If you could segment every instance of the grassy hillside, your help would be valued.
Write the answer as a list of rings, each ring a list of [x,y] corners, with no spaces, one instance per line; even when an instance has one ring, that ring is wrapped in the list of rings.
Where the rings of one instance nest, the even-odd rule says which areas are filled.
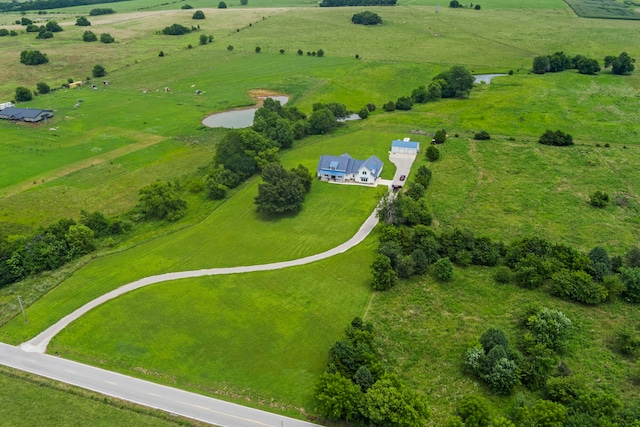
[[[588,250],[598,244],[618,254],[640,240],[637,113],[640,76],[580,75],[572,71],[534,76],[529,70],[534,56],[559,51],[599,58],[626,50],[633,57],[640,55],[635,22],[578,19],[562,0],[527,2],[490,0],[479,10],[452,10],[433,0],[402,1],[393,8],[366,8],[382,15],[383,25],[370,28],[350,24],[352,14],[365,8],[318,8],[304,0],[251,0],[247,8],[231,2],[228,10],[217,10],[201,0],[188,1],[208,17],[198,22],[176,2],[162,5],[146,0],[109,4],[119,13],[92,18],[91,31],[112,33],[116,44],[84,43],[74,17],[94,7],[80,7],[53,14],[66,30],[49,40],[35,40],[32,33],[0,40],[0,73],[0,96],[8,101],[19,84],[32,88],[41,80],[58,87],[69,78],[84,79],[97,62],[106,66],[110,85],[66,90],[40,96],[23,106],[54,109],[56,116],[45,124],[21,125],[0,121],[0,157],[7,161],[0,173],[0,229],[17,234],[65,215],[77,217],[80,208],[118,214],[133,206],[139,188],[157,179],[170,180],[209,164],[224,130],[204,130],[199,121],[213,112],[251,104],[249,89],[268,89],[291,95],[290,103],[308,113],[316,102],[342,102],[355,111],[370,101],[379,107],[368,120],[344,125],[335,135],[306,138],[281,156],[286,168],[302,163],[313,171],[321,154],[385,157],[391,140],[410,135],[425,147],[434,131],[445,127],[450,135],[439,162],[427,165],[435,172],[428,196],[438,231],[456,225],[506,242],[532,234]],[[366,313],[382,333],[381,348],[388,368],[428,396],[437,426],[448,416],[457,398],[483,388],[459,372],[460,352],[488,326],[498,326],[513,334],[520,306],[531,300],[564,310],[579,327],[567,360],[573,370],[632,402],[639,392],[628,380],[630,363],[610,351],[611,332],[620,325],[639,321],[636,309],[618,302],[593,309],[557,301],[541,293],[493,284],[491,269],[458,269],[451,285],[440,285],[425,277],[403,284],[389,293],[375,295],[370,305],[369,268],[376,243],[371,238],[358,248],[323,262],[284,271],[173,282],[151,286],[106,304],[71,325],[53,343],[50,351],[115,370],[297,416],[313,412],[312,385],[326,363],[326,351],[352,317]],[[321,252],[350,238],[378,202],[380,190],[315,183],[300,215],[269,220],[256,215],[252,204],[259,179],[253,179],[223,203],[206,202],[201,195],[190,195],[188,218],[168,229],[155,223],[120,250],[2,290],[0,302],[16,315],[16,294],[46,295],[28,307],[29,324],[16,317],[0,329],[0,340],[21,343],[95,296],[144,276],[171,271],[272,262]],[[462,64],[474,72],[515,72],[474,89],[468,100],[440,100],[405,112],[383,113],[380,106],[413,90],[453,64]],[[536,139],[546,129],[561,129],[573,135],[578,145],[564,148],[539,146]],[[50,64],[30,68],[17,63],[20,50],[38,48],[49,55]],[[619,202],[599,211],[588,205],[588,195],[597,189],[606,191]],[[202,26],[200,31],[174,38],[156,32],[173,23]],[[491,397],[496,411],[504,411],[515,399]],[[476,142],[469,138],[482,128],[492,135],[492,141]],[[212,44],[198,46],[199,34],[214,35]],[[295,54],[324,49],[324,58]],[[18,14],[0,16],[10,29]],[[391,178],[395,169],[387,162],[382,177]]]

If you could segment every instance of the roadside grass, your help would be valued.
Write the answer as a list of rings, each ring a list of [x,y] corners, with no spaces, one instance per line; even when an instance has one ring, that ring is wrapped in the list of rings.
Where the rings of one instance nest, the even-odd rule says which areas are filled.
[[[92,425],[110,427],[116,425],[155,426],[204,426],[205,424],[109,397],[76,387],[2,366],[0,370],[0,414],[3,424],[10,425],[77,425],[88,422]]]
[[[181,280],[155,285],[135,291],[93,310],[63,331],[50,345],[50,353],[151,380],[298,417],[313,411],[313,386],[326,363],[328,346],[340,336],[346,324],[356,315],[363,313],[370,296],[370,272],[364,267],[372,261],[376,237],[369,237],[360,245],[344,254],[308,265],[275,271]]]
[[[495,416],[505,415],[519,403],[539,398],[538,394],[521,387],[508,397],[494,395],[481,383],[462,372],[462,360],[466,349],[476,343],[480,335],[490,326],[504,329],[512,345],[519,343],[521,332],[517,325],[526,304],[535,303],[562,311],[573,321],[575,332],[568,349],[561,357],[575,375],[584,378],[589,386],[595,389],[608,391],[626,403],[638,402],[640,391],[629,379],[634,362],[620,356],[611,350],[614,332],[624,325],[640,323],[640,314],[635,306],[618,301],[591,307],[565,302],[548,296],[543,289],[534,291],[519,288],[514,285],[498,285],[493,280],[494,268],[469,267],[455,269],[452,283],[440,283],[427,276],[401,282],[398,286],[384,293],[376,293],[366,318],[372,321],[379,336],[378,344],[388,369],[397,374],[413,388],[424,393],[433,412],[429,425],[436,426],[443,425],[454,410],[456,403],[464,396],[481,393],[489,399]]]

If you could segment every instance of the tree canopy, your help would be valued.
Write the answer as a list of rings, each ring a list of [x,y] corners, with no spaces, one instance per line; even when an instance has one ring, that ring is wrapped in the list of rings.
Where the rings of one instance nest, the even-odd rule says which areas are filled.
[[[162,34],[169,35],[181,35],[186,34],[191,32],[191,29],[176,23],[175,23],[170,26],[166,27],[162,30]]]
[[[604,68],[612,67],[612,74],[623,75],[627,75],[632,73],[635,68],[634,64],[636,59],[630,57],[627,52],[622,52],[618,57],[612,56],[606,56],[604,60]]]
[[[573,139],[571,135],[565,133],[560,130],[553,131],[547,130],[541,135],[539,139],[539,143],[544,145],[561,146],[566,146],[573,145]]]
[[[176,190],[170,183],[157,181],[143,188],[139,191],[139,200],[136,209],[140,212],[144,219],[166,219],[170,221],[175,221],[183,217],[186,212],[187,205],[185,200],[181,199]]]
[[[15,98],[16,102],[23,102],[30,101],[32,98],[32,94],[30,90],[28,88],[24,87],[17,87],[15,91]]]
[[[91,24],[89,20],[85,17],[83,16],[81,16],[77,18],[75,25],[78,26],[91,26]]]
[[[46,54],[44,54],[37,50],[26,50],[21,52],[20,57],[20,63],[27,65],[37,65],[42,64],[50,62],[49,61]]]
[[[282,165],[274,162],[267,165],[263,168],[262,177],[263,182],[258,186],[258,194],[254,201],[258,211],[259,212],[271,215],[293,212],[297,212],[301,209],[306,195],[310,188],[311,176],[305,166],[299,165],[297,169],[286,171]]]
[[[351,20],[353,24],[368,25],[377,25],[382,24],[382,18],[377,14],[372,12],[366,11],[362,11],[364,12],[357,13],[353,15]]]
[[[473,86],[475,79],[473,76],[464,66],[456,65],[450,69],[437,75],[433,79],[433,81],[441,81],[441,94],[442,98],[464,98],[468,97]]]

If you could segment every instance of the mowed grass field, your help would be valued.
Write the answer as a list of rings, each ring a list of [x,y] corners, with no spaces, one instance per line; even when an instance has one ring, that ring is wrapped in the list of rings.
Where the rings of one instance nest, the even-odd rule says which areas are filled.
[[[308,265],[277,271],[184,280],[152,286],[124,296],[93,311],[71,326],[52,342],[49,352],[148,379],[299,417],[314,410],[313,386],[326,363],[328,347],[355,315],[363,313],[370,297],[370,275],[368,269],[361,267],[372,262],[376,239],[370,236],[364,243],[340,256]]]
[[[30,162],[27,174],[19,168],[4,178],[14,192],[2,201],[2,216],[18,224],[33,225],[64,214],[75,216],[79,205],[118,213],[135,203],[136,189],[157,178],[169,179],[208,163],[223,132],[200,129],[200,119],[214,111],[251,104],[247,89],[264,88],[290,94],[292,104],[309,113],[314,102],[342,102],[356,111],[369,101],[380,107],[368,120],[343,126],[334,136],[306,138],[282,156],[287,168],[302,163],[313,171],[319,154],[377,155],[384,160],[391,140],[411,135],[425,147],[431,137],[412,135],[409,131],[447,129],[451,135],[436,164],[429,197],[438,229],[458,226],[508,242],[516,236],[540,235],[587,250],[598,244],[620,252],[638,240],[637,122],[639,77],[614,77],[606,72],[592,78],[570,72],[540,76],[528,74],[534,56],[558,50],[600,58],[626,50],[634,57],[640,52],[632,22],[577,19],[561,0],[527,3],[498,0],[482,5],[482,11],[435,9],[435,1],[406,2],[392,8],[368,8],[382,15],[385,24],[370,29],[350,24],[351,15],[365,8],[323,9],[276,1],[227,10],[205,9],[206,21],[191,21],[192,11],[164,10],[148,15],[133,8],[157,6],[153,2],[138,0],[107,5],[126,12],[95,19],[94,33],[111,32],[119,43],[112,45],[91,44],[91,55],[77,55],[83,28],[74,27],[71,11],[63,33],[48,41],[34,41],[32,34],[12,38],[13,46],[0,44],[0,55],[17,65],[0,69],[0,92],[10,97],[15,86],[87,76],[95,63],[107,64],[111,85],[41,96],[27,105],[56,109],[56,117],[44,126],[19,126],[0,122],[0,131],[10,142],[0,145],[7,157]],[[374,239],[346,254],[304,267],[268,273],[188,280],[155,285],[110,302],[74,323],[52,343],[51,351],[112,369],[298,416],[313,411],[312,388],[326,361],[326,352],[351,318],[366,312]],[[27,309],[29,325],[16,318],[0,329],[0,340],[19,344],[93,297],[140,277],[169,271],[278,261],[320,252],[349,239],[381,197],[375,189],[314,184],[301,215],[276,221],[257,217],[251,204],[259,181],[255,178],[198,225],[92,261]],[[513,333],[513,314],[522,301],[533,297],[553,306],[554,300],[507,287],[495,292],[490,270],[460,270],[451,288],[439,290],[427,278],[376,296],[366,315],[383,331],[382,349],[389,368],[429,396],[436,424],[447,417],[456,397],[478,389],[456,369],[461,349],[493,322]],[[469,100],[451,100],[417,106],[410,112],[382,113],[381,104],[402,96],[455,63],[477,72],[516,72],[474,90]],[[623,305],[595,313],[570,304],[562,307],[577,319],[585,349],[594,349],[582,327],[606,332],[636,315]],[[626,388],[624,363],[600,364],[611,355],[602,349],[588,361],[589,351],[579,350],[585,367],[606,376],[606,386]],[[571,132],[579,145],[568,148],[541,147],[535,140],[547,127]],[[588,194],[598,189],[628,198],[628,206],[595,211],[587,203]],[[34,46],[50,54],[51,64],[33,69],[19,68],[18,51]],[[179,37],[159,36],[154,32],[174,22],[201,26],[201,32]],[[468,137],[484,128],[495,140],[475,143]],[[198,34],[214,34],[213,44],[197,47]],[[294,55],[321,48],[327,53],[323,58]],[[55,173],[83,161],[94,165]],[[394,169],[386,162],[383,177],[391,177]],[[597,332],[597,345],[606,345],[606,336]],[[431,337],[447,342],[434,350]],[[496,293],[510,306],[494,303]],[[158,7],[179,9],[180,2]],[[493,400],[499,409],[507,404]]]

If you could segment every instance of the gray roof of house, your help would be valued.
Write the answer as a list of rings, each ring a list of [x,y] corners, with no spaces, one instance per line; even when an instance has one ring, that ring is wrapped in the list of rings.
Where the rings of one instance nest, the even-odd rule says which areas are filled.
[[[37,118],[40,114],[45,113],[53,114],[52,110],[35,109],[23,108],[18,108],[10,107],[4,109],[0,111],[0,116],[17,119],[33,118]]]
[[[374,155],[365,160],[357,160],[352,158],[349,154],[346,153],[340,156],[325,155],[321,156],[318,165],[317,170],[318,174],[321,170],[334,171],[349,174],[355,174],[362,166],[366,167],[376,179],[382,168],[384,163]]]

